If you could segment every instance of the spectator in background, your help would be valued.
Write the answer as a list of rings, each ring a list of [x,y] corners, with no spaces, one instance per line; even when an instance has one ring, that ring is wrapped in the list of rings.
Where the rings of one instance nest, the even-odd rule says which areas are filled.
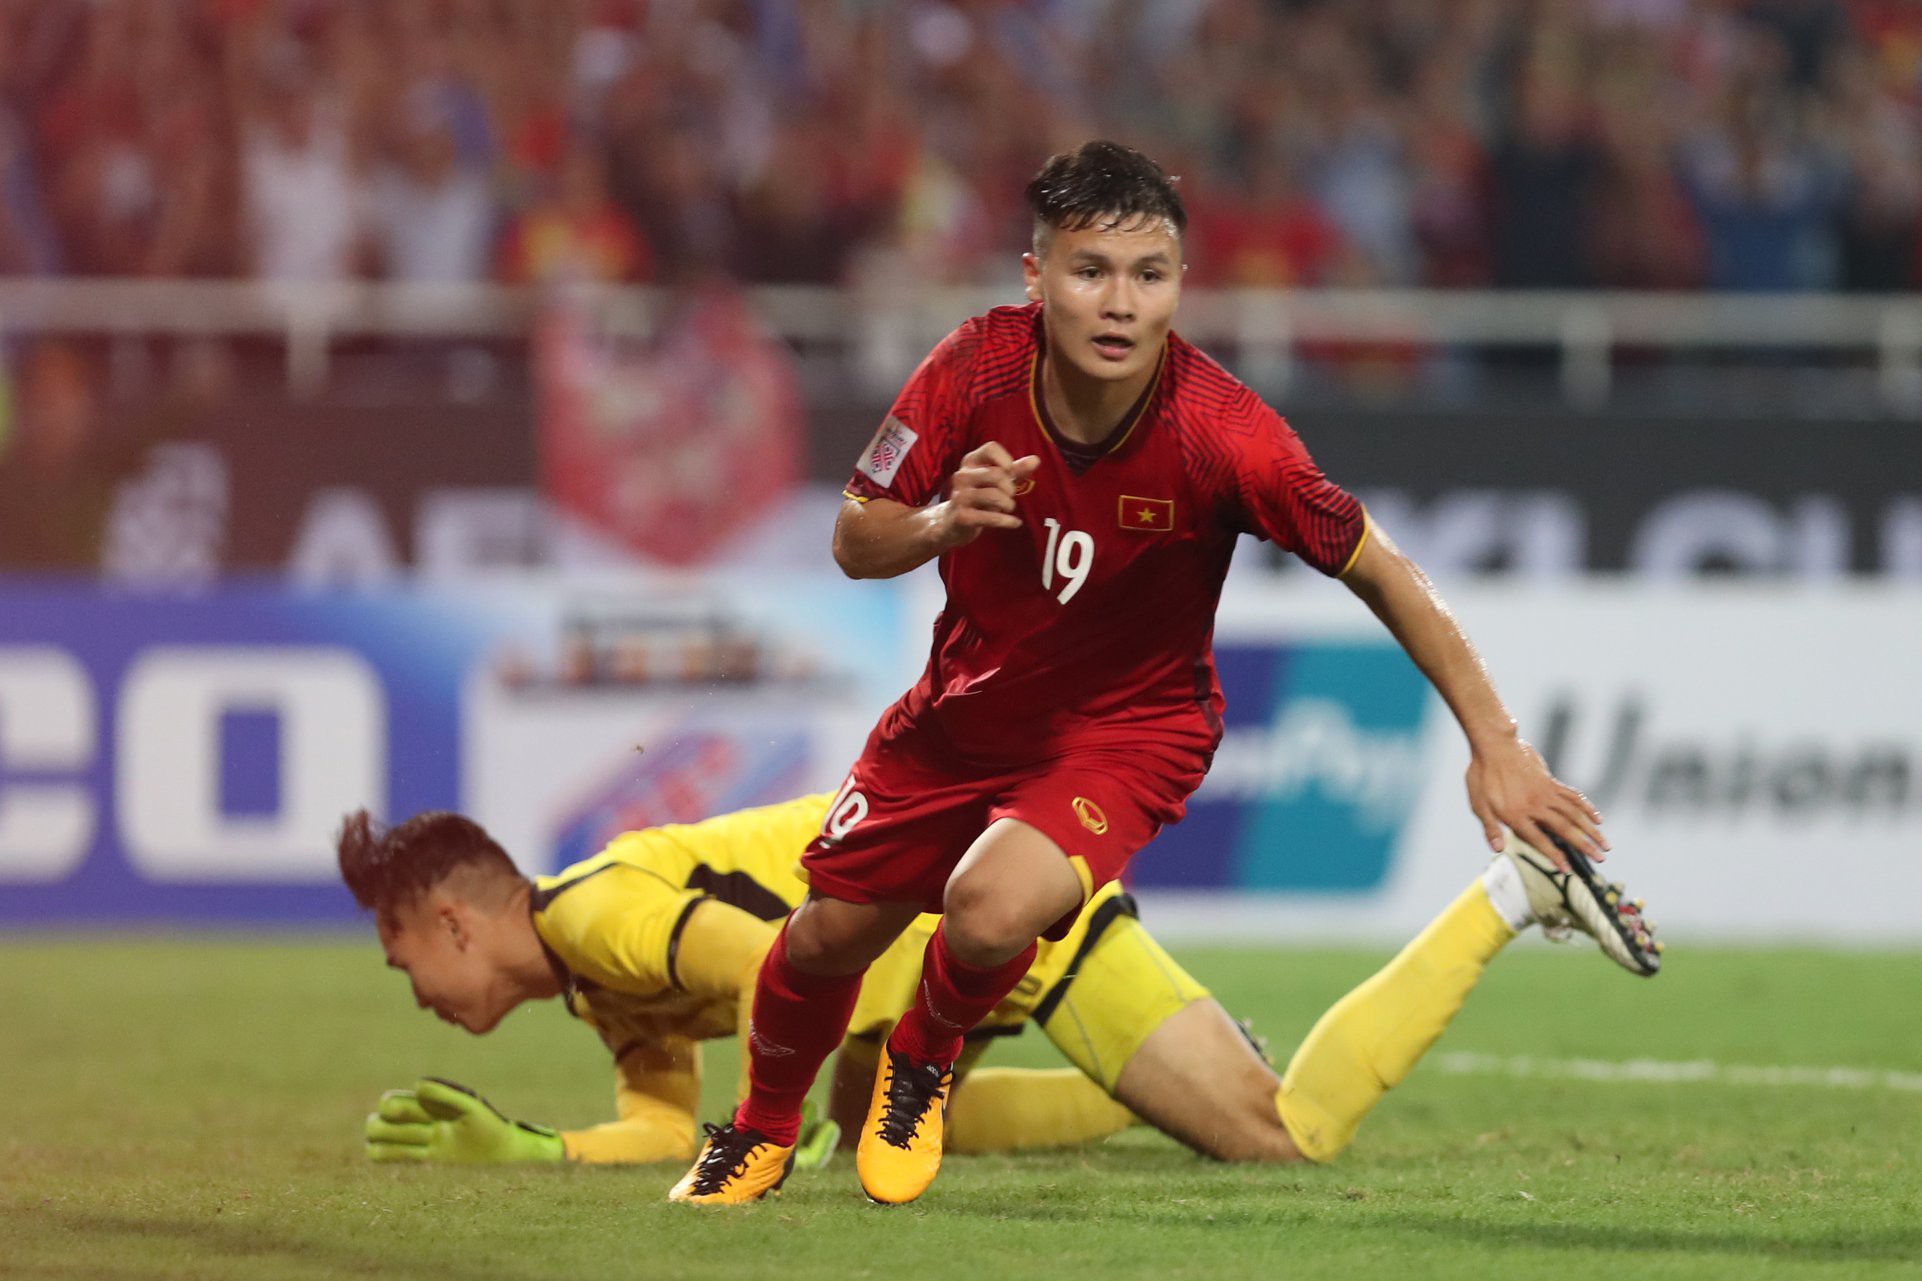
[[[1193,203],[1190,239],[1193,246],[1191,272],[1196,284],[1227,287],[1321,286],[1332,282],[1348,249],[1337,226],[1296,182],[1291,162],[1272,148],[1250,157],[1245,188],[1201,189]]]
[[[633,219],[609,198],[604,156],[599,146],[578,138],[567,147],[554,188],[511,223],[500,245],[500,277],[514,284],[568,282],[613,283],[653,280],[656,271],[652,248]]]
[[[1348,40],[1331,42],[1317,97],[1319,120],[1310,166],[1310,182],[1318,201],[1365,264],[1369,281],[1388,286],[1412,285],[1420,274],[1412,218],[1412,181],[1397,120],[1389,105],[1374,60]]]
[[[359,167],[341,105],[326,90],[313,69],[290,53],[248,90],[238,113],[243,131],[241,158],[248,261],[253,274],[270,281],[338,281],[354,275],[361,259],[363,206]]]
[[[663,269],[662,275],[687,276],[720,269],[730,259],[734,238],[732,206],[710,150],[704,144],[696,124],[678,120],[657,135],[632,129],[615,141],[616,162],[628,173],[629,209]]]
[[[912,176],[928,154],[909,102],[882,77],[863,77],[857,82],[832,85],[823,90],[823,109],[830,117],[843,122],[843,143],[830,150],[827,180],[831,199],[857,244],[885,245],[892,241],[906,217]]]
[[[453,10],[466,25],[464,58],[487,103],[493,140],[499,149],[504,183],[511,200],[523,202],[557,173],[569,136],[567,105],[576,36],[585,5],[507,4]]]
[[[743,278],[774,283],[837,283],[843,278],[853,243],[853,220],[834,201],[826,179],[835,138],[834,130],[802,118],[782,121],[767,166],[738,196],[734,220],[738,230],[731,264]]]
[[[1494,284],[1510,288],[1582,288],[1594,282],[1590,248],[1594,243],[1593,196],[1600,160],[1588,135],[1584,101],[1572,67],[1563,59],[1537,53],[1518,73],[1512,127],[1495,147],[1491,165],[1495,193],[1491,229]]]
[[[154,27],[141,40],[137,70],[143,122],[142,142],[152,170],[155,193],[132,270],[143,276],[221,276],[235,273],[235,181],[231,120],[204,50],[195,44],[180,7],[164,6],[154,9]]]
[[[37,111],[38,152],[46,165],[46,190],[71,269],[88,274],[123,274],[132,269],[142,228],[157,199],[157,182],[152,158],[145,148],[135,60],[140,34],[139,11],[128,5],[95,5],[68,35],[68,47],[77,46],[69,65]]]
[[[55,273],[63,266],[60,245],[47,211],[29,126],[11,104],[22,97],[29,78],[28,58],[23,55],[28,28],[23,12],[0,7],[0,275],[38,275]]]
[[[461,283],[486,280],[493,248],[496,208],[488,174],[481,166],[463,161],[449,102],[438,86],[421,83],[406,96],[387,158],[376,170],[366,196],[366,227],[374,259],[385,278],[412,283]]]
[[[52,274],[61,267],[60,250],[40,196],[35,168],[18,121],[5,106],[0,106],[0,275],[13,276]]]
[[[900,179],[899,194],[885,205],[893,214],[890,234],[876,238],[863,265],[878,285],[890,277],[920,281],[953,282],[969,280],[991,254],[996,241],[986,211],[969,176],[932,146],[914,146]],[[884,266],[877,255],[892,254],[891,261]]]
[[[1922,230],[1922,150],[1918,150],[1918,105],[1913,99],[1905,102],[1883,88],[1879,69],[1867,47],[1857,45],[1840,52],[1831,67],[1838,139],[1848,159],[1840,231],[1840,286],[1848,291],[1895,292],[1922,284],[1917,277],[1917,239]]]
[[[1813,90],[1820,83],[1832,55],[1850,36],[1850,21],[1844,6],[1836,0],[1750,0],[1746,9],[1747,20],[1768,29],[1780,43],[1787,56],[1785,71],[1788,84],[1798,90]]]
[[[1624,32],[1621,47],[1638,46],[1646,56],[1631,56],[1602,85],[1596,102],[1596,132],[1602,156],[1594,191],[1594,266],[1597,283],[1608,288],[1671,290],[1699,288],[1706,274],[1704,239],[1692,205],[1670,161],[1675,149],[1675,121],[1681,114],[1676,93],[1654,69],[1651,61],[1656,46]]]
[[[1471,49],[1459,42],[1440,55],[1418,65],[1404,125],[1411,169],[1410,220],[1424,272],[1422,283],[1432,287],[1478,287],[1487,285],[1491,271],[1488,232],[1490,174],[1487,154],[1477,134],[1472,116],[1474,62]]]
[[[1725,96],[1717,126],[1686,146],[1682,172],[1707,241],[1709,287],[1737,291],[1785,291],[1834,288],[1839,270],[1836,218],[1844,191],[1839,156],[1823,151],[1801,126],[1794,106],[1760,62],[1740,74]]]

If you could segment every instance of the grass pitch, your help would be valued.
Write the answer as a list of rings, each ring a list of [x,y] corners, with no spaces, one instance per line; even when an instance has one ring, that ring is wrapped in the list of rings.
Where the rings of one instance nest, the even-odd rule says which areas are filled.
[[[1006,1158],[953,1158],[924,1202],[888,1211],[864,1203],[845,1154],[825,1171],[796,1176],[780,1199],[733,1213],[667,1206],[661,1199],[680,1169],[389,1169],[362,1159],[358,1125],[380,1091],[431,1072],[473,1084],[509,1114],[574,1126],[609,1114],[611,1069],[596,1039],[553,1005],[518,1012],[491,1038],[472,1039],[418,1012],[372,941],[23,938],[0,943],[0,1278],[448,1276],[493,1281],[600,1278],[1095,1278],[1384,1277],[1922,1277],[1922,956],[1679,950],[1653,983],[1628,978],[1588,951],[1519,946],[1500,958],[1434,1056],[1377,1111],[1346,1158],[1327,1168],[1247,1168],[1207,1164],[1154,1133],[1136,1130],[1089,1150]],[[1177,949],[1235,1012],[1253,1018],[1283,1059],[1320,1010],[1384,959],[1381,953]],[[718,1117],[733,1079],[731,1044],[710,1055],[708,1111]],[[1054,1063],[1053,1049],[1033,1031],[997,1052],[997,1062]],[[1845,1067],[1821,1079],[1746,1068]],[[1641,1057],[1690,1067],[1623,1067]]]

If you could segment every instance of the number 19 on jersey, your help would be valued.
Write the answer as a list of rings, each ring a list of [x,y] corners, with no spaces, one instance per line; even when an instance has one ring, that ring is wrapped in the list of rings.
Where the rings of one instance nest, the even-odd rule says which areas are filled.
[[[1092,536],[1084,531],[1064,530],[1057,519],[1051,517],[1043,520],[1048,532],[1047,547],[1043,555],[1042,582],[1045,590],[1054,591],[1057,575],[1064,584],[1056,594],[1059,602],[1065,605],[1083,586],[1092,567],[1095,551]]]

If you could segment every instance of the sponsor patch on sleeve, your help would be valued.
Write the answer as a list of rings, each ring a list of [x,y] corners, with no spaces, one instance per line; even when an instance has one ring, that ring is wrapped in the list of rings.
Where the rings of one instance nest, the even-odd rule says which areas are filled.
[[[896,418],[890,416],[884,422],[857,465],[857,470],[879,486],[889,487],[907,454],[918,439],[918,433]]]

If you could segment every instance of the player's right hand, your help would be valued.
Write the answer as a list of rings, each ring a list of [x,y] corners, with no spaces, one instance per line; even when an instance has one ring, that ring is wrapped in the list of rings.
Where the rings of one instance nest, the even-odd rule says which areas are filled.
[[[940,544],[945,548],[962,546],[975,540],[986,529],[1019,529],[1023,523],[1014,513],[1018,486],[1037,470],[1041,460],[1034,454],[1015,459],[1001,443],[989,441],[966,454],[951,479],[948,498],[934,509]]]
[[[1605,861],[1610,846],[1601,829],[1602,815],[1585,795],[1554,777],[1538,750],[1524,740],[1510,735],[1473,751],[1466,777],[1470,808],[1482,822],[1491,849],[1499,854],[1505,847],[1504,829],[1517,833],[1563,872],[1570,871],[1568,858],[1555,844],[1561,840],[1596,862]]]
[[[508,1119],[473,1090],[440,1078],[420,1079],[413,1090],[389,1090],[381,1096],[376,1111],[366,1117],[364,1132],[367,1156],[376,1162],[425,1162],[479,1164],[564,1161],[565,1148],[559,1133],[549,1127]]]

